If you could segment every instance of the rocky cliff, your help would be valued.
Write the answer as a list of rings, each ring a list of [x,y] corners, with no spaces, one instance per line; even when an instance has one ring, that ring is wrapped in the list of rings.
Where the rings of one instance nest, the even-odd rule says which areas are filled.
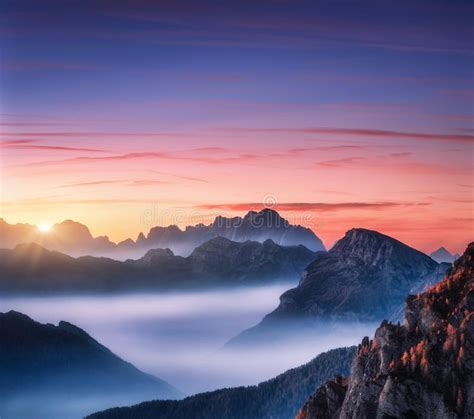
[[[423,293],[408,297],[403,325],[385,322],[377,329],[373,341],[365,337],[354,358],[350,380],[338,378],[324,384],[306,403],[298,415],[298,419],[327,418],[414,418],[439,419],[474,418],[474,243],[470,243],[462,258],[458,259],[442,281]]]

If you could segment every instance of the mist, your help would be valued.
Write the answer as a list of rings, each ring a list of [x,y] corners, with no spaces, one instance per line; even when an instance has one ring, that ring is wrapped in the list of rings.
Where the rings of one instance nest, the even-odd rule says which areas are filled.
[[[366,335],[372,335],[376,325],[372,323],[320,323],[310,334],[307,329],[295,327],[291,330],[291,338],[258,346],[248,345],[223,350],[224,344],[244,330],[257,324],[267,314],[277,307],[280,295],[292,285],[279,284],[272,286],[218,290],[156,293],[136,293],[108,295],[0,297],[0,311],[16,310],[25,313],[37,321],[57,324],[61,319],[75,324],[118,355],[144,371],[155,375],[167,381],[188,395],[223,387],[254,384],[309,361],[321,352],[332,348],[357,344]]]

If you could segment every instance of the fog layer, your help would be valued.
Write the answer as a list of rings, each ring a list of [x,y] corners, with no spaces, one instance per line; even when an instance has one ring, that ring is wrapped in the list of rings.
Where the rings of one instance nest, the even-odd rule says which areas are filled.
[[[224,351],[220,350],[227,341],[242,331],[256,324],[278,305],[278,298],[290,285],[275,285],[255,288],[195,292],[73,296],[21,297],[0,297],[0,311],[17,310],[41,322],[56,323],[63,319],[82,328],[98,341],[126,360],[144,371],[157,375],[188,394],[229,386],[255,384],[308,361],[327,349],[355,344],[365,335],[372,335],[375,324],[334,324],[318,327],[318,332],[310,334],[303,330],[293,330],[292,339],[255,348],[249,346]]]

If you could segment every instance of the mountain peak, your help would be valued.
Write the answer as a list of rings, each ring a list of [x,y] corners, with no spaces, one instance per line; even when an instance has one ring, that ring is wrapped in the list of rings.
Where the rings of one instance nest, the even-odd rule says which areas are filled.
[[[338,241],[329,252],[338,254],[344,257],[354,257],[362,259],[364,262],[372,264],[384,263],[390,260],[396,260],[401,263],[404,260],[416,258],[421,259],[430,259],[427,255],[391,237],[375,231],[361,228],[356,228],[348,231],[343,238]]]
[[[139,244],[144,243],[146,240],[146,238],[143,232],[140,232],[138,236],[137,235],[136,243]]]
[[[345,233],[344,237],[337,242],[335,246],[341,242],[348,241],[354,244],[357,242],[357,244],[362,244],[369,239],[381,241],[385,241],[396,242],[396,239],[393,238],[377,231],[363,228],[352,228]]]
[[[54,225],[54,229],[66,229],[81,233],[82,234],[86,235],[91,236],[91,234],[89,228],[85,225],[79,222],[68,219]]]
[[[50,251],[39,244],[34,242],[30,243],[22,243],[15,246],[15,250],[21,253],[36,254],[34,255],[50,253]]]
[[[10,310],[10,311],[4,313],[0,313],[0,322],[1,320],[8,321],[18,321],[23,322],[27,321],[29,322],[33,322],[33,321],[30,317],[25,314],[18,312],[14,310]]]
[[[143,256],[142,260],[146,261],[161,259],[166,258],[170,258],[174,257],[174,255],[172,251],[168,248],[164,249],[159,248],[155,249],[151,249]]]
[[[266,223],[265,227],[284,227],[289,226],[289,222],[280,215],[277,211],[270,208],[265,208],[259,211],[250,211],[245,215],[243,219],[247,221],[257,221],[262,222],[262,221]]]
[[[442,246],[438,249],[430,254],[430,257],[434,260],[439,263],[445,262],[450,263],[454,262],[454,261],[460,255],[454,255],[449,252],[446,248]]]

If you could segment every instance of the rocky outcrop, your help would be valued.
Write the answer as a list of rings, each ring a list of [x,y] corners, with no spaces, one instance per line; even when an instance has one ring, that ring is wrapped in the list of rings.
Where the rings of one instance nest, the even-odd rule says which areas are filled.
[[[176,255],[187,256],[198,246],[216,237],[223,237],[236,242],[255,241],[262,243],[269,239],[282,246],[289,246],[302,245],[313,251],[325,251],[324,245],[311,229],[298,225],[292,225],[275,211],[270,209],[264,209],[258,212],[250,211],[243,217],[228,218],[219,216],[209,225],[200,224],[193,226],[188,226],[183,230],[176,225],[152,227],[146,236],[141,232],[135,241],[129,238],[117,244],[112,242],[105,236],[94,238],[85,225],[69,220],[54,225],[47,234],[40,233],[36,226],[27,224],[9,224],[0,218],[0,248],[13,248],[19,244],[35,242],[50,250],[56,250],[75,257],[85,255],[104,256],[122,260],[129,258],[135,259],[141,257],[149,250],[156,248],[170,248]]]
[[[224,238],[218,237],[201,245],[188,257],[175,256],[170,249],[154,249],[147,252],[145,256],[137,260],[128,260],[124,262],[111,259],[88,256],[76,258],[57,252],[48,250],[36,244],[19,245],[14,250],[0,249],[0,269],[2,273],[0,280],[0,291],[22,292],[29,291],[49,291],[92,290],[96,291],[165,288],[255,285],[283,281],[297,281],[304,269],[317,255],[303,246],[280,246],[269,240],[262,243],[248,241],[243,243],[233,242]]]
[[[407,297],[404,325],[383,322],[376,332],[373,340],[364,338],[354,359],[350,379],[347,386],[338,385],[337,391],[341,394],[345,391],[345,397],[338,407],[332,394],[324,389],[331,388],[336,384],[327,383],[306,403],[299,414],[299,419],[326,418],[424,418],[428,419],[455,418],[474,418],[474,243],[471,243],[462,257],[458,259],[442,281],[423,293]]]
[[[337,376],[332,379],[323,383],[305,404],[302,410],[298,414],[296,418],[299,419],[313,418],[324,419],[330,419],[338,417],[346,394],[349,383],[349,379],[341,376]]]

